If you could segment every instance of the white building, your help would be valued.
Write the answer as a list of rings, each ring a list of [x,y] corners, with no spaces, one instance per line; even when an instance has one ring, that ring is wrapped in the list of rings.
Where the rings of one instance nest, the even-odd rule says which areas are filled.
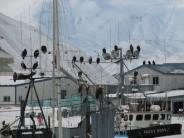
[[[125,75],[125,83],[126,85],[130,85],[133,82],[134,78],[134,72],[137,71],[138,73],[136,81],[136,84],[139,84],[141,88],[142,86],[142,91],[164,91],[176,89],[180,89],[184,88],[184,63],[168,63],[164,64],[160,64],[142,65],[132,70],[127,72]]]
[[[130,86],[130,88],[134,87],[138,87],[139,91],[144,93],[144,95],[146,95],[147,100],[151,101],[157,104],[162,104],[165,109],[167,103],[169,108],[170,108],[173,113],[178,113],[179,110],[184,110],[184,63],[167,63],[165,64],[158,64],[142,65],[132,70],[127,72],[125,76],[125,82],[127,87]],[[134,72],[138,72],[138,74],[135,81]]]
[[[29,80],[16,80],[18,81],[14,82],[12,76],[0,76],[0,105],[16,105],[20,104],[20,101],[25,99],[28,90],[29,84]],[[52,97],[52,90],[53,92],[52,85],[52,79],[50,78],[46,79],[40,79],[35,81],[35,86],[40,100],[50,100]],[[77,93],[78,89],[78,85],[74,84],[70,79],[64,78],[60,78],[61,89],[61,93],[63,97],[66,96],[70,96]],[[33,86],[31,90],[30,89],[29,101],[33,100],[34,102],[36,99],[35,92],[33,88]]]

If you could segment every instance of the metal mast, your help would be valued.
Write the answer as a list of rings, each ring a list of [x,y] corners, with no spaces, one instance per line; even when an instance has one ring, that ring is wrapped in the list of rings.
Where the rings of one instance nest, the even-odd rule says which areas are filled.
[[[58,104],[58,115],[59,119],[58,122],[59,134],[59,138],[62,138],[62,129],[61,124],[62,126],[61,113],[61,109],[59,105],[60,97],[61,99],[60,90],[59,80],[58,78],[56,82],[56,74],[55,72],[57,68],[57,77],[59,76],[60,70],[60,58],[59,41],[59,1],[57,0],[53,0],[53,75],[52,73],[53,77],[53,95],[52,95],[54,102],[56,99],[56,86],[57,88]],[[52,122],[53,128],[53,138],[54,138],[55,128],[55,108],[53,104],[53,118]]]
[[[120,54],[120,71],[119,86],[119,91],[121,95],[120,104],[120,105],[124,105],[125,104],[124,91],[124,61],[122,52],[122,48],[119,48]]]

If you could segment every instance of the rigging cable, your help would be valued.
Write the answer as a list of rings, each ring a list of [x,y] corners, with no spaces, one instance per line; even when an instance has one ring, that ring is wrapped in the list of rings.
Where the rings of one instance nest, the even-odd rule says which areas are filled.
[[[4,128],[4,129],[0,131],[0,135],[1,134],[5,131],[9,129],[10,129],[10,127],[14,125],[20,118],[21,117],[18,118],[13,122],[10,124],[8,124],[8,126]]]
[[[87,36],[82,35],[84,36],[82,36],[77,33],[79,32],[76,32],[75,34],[74,41],[77,43],[74,43],[79,45],[81,43],[82,40],[83,42],[82,43],[86,46],[84,47],[88,49],[88,51],[92,51],[93,49],[92,50],[93,46],[92,48],[91,43],[96,44],[94,45],[99,45],[101,48],[104,47],[105,43],[104,41],[103,44],[99,44],[99,41],[97,44],[97,39],[94,41],[93,39],[95,38],[86,38]],[[75,23],[73,13],[71,7],[71,5],[67,2],[69,1],[65,1],[68,3],[65,5],[69,5],[66,7],[68,7],[68,11],[71,17],[72,22],[75,30],[76,30],[76,28],[74,24]],[[71,40],[74,38],[70,36],[69,35],[69,39]],[[91,39],[93,40],[88,40]],[[79,37],[80,35],[80,39]],[[80,43],[79,42],[80,40]]]

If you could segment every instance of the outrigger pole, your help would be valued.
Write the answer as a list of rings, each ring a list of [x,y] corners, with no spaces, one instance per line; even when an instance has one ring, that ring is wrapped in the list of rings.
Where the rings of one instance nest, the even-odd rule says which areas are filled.
[[[59,80],[58,78],[56,82],[56,75],[59,76],[60,70],[60,57],[59,40],[59,8],[59,1],[57,0],[53,0],[53,71],[52,75],[53,89],[52,98],[54,102],[56,99],[56,94],[57,92],[58,110],[58,122],[59,134],[59,138],[62,138],[62,124],[61,113],[60,100],[61,95],[60,91]],[[51,138],[54,138],[55,130],[55,105],[53,105],[52,125],[53,137]],[[56,73],[55,71],[57,71],[57,75]],[[56,87],[57,85],[57,89],[56,91]]]

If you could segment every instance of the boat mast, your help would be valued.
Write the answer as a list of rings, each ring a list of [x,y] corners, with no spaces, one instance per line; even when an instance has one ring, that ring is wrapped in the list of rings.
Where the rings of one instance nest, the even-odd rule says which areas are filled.
[[[59,138],[62,138],[62,131],[61,124],[62,126],[61,113],[61,109],[59,105],[59,102],[61,97],[60,93],[59,78],[58,78],[56,82],[56,74],[55,72],[57,68],[57,77],[59,77],[60,69],[60,58],[59,41],[59,1],[57,0],[53,0],[53,75],[53,81],[52,79],[53,85],[53,95],[52,95],[54,102],[56,99],[56,86],[57,88],[58,107],[58,115],[59,119],[58,122],[59,134]],[[53,130],[53,138],[54,138],[55,128],[55,109],[53,104],[53,118],[52,122]]]

